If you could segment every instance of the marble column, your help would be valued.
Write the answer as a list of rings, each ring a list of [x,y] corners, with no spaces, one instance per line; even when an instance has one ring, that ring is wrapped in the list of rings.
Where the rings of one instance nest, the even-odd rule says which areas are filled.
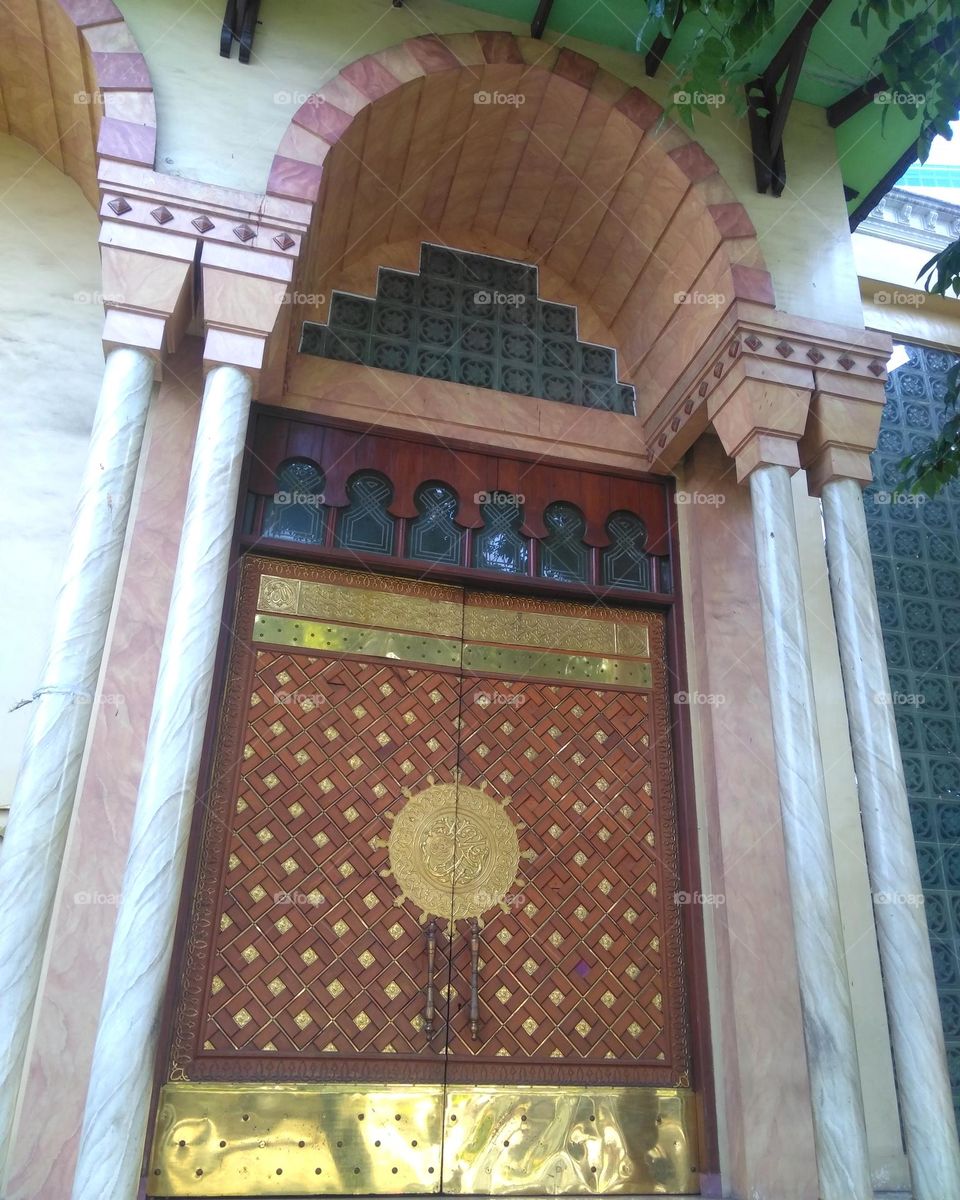
[[[858,1062],[818,731],[790,474],[784,465],[761,465],[749,475],[766,657],[779,785],[782,826],[792,901],[806,1051],[812,1096],[815,1141],[821,1200],[873,1200]]]
[[[850,478],[825,483],[821,491],[830,579],[861,812],[904,1132],[915,1200],[935,1200],[960,1195],[960,1156],[932,958],[922,899],[922,889],[893,710],[860,483]]]
[[[215,660],[219,637],[252,387],[251,377],[233,366],[213,368],[206,379],[180,545],[115,932],[93,1058],[72,1197],[76,1200],[134,1200],[138,1192],[153,1080],[161,1006],[169,970]]]
[[[31,718],[0,857],[0,962],[4,978],[0,994],[0,1181],[5,1177],[5,1158],[16,1115],[20,1082],[49,927],[112,608],[153,384],[154,361],[139,349],[117,348],[108,353],[78,505],[69,539],[47,662],[39,685],[32,698]]]

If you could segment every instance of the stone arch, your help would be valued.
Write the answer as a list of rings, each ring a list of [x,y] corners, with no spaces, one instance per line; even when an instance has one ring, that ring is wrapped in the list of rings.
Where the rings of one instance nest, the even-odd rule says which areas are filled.
[[[97,166],[101,157],[153,168],[156,150],[156,109],[148,66],[114,0],[6,0],[5,36],[0,43],[0,129],[31,144],[48,160],[77,182],[90,203],[98,205]]]
[[[590,341],[608,339],[619,348],[622,380],[637,385],[640,416],[650,417],[679,372],[682,359],[703,345],[738,300],[773,306],[773,290],[750,218],[720,174],[715,162],[647,96],[577,52],[498,32],[419,37],[353,62],[309,98],[294,115],[272,164],[267,194],[312,206],[311,234],[301,264],[301,278],[320,295],[371,276],[386,244],[407,249],[425,239],[537,262],[556,299],[574,300],[588,315]],[[484,96],[512,96],[510,103],[476,103]],[[695,304],[677,300],[683,294],[695,296]]]

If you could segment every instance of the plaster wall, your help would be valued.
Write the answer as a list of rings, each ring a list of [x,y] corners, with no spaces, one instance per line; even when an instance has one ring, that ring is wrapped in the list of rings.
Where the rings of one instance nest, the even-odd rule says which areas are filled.
[[[908,289],[922,288],[922,283],[917,279],[922,267],[935,254],[932,249],[897,242],[863,233],[854,233],[850,239],[857,271],[860,276],[881,281]],[[878,290],[889,292],[890,288]]]
[[[103,312],[99,299],[98,219],[77,185],[22,141],[0,133],[0,378],[3,382],[0,440],[4,446],[4,504],[0,518],[0,532],[10,576],[0,594],[0,626],[6,631],[0,649],[0,806],[3,816],[10,802],[31,707],[8,711],[37,688],[49,643],[51,618],[73,510],[79,488],[103,366],[100,336]]]
[[[149,64],[158,104],[158,170],[192,179],[262,192],[274,153],[295,110],[320,86],[353,60],[413,37],[499,27],[529,37],[529,25],[436,0],[421,0],[397,9],[382,0],[355,0],[318,9],[303,0],[274,0],[262,11],[249,66],[217,56],[221,12],[188,0],[120,0],[120,6]],[[695,134],[750,214],[774,282],[778,306],[790,312],[853,326],[862,325],[862,314],[834,140],[821,110],[798,103],[793,106],[784,141],[789,183],[782,198],[757,195],[746,119],[724,104],[713,117],[698,116]],[[668,105],[671,89],[667,69],[654,81],[645,76],[642,57],[550,31],[545,43],[560,40]]]

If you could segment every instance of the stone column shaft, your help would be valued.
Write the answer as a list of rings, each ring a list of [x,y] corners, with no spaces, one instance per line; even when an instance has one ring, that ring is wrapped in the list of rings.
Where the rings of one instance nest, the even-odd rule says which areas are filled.
[[[805,1042],[812,1096],[815,1141],[822,1200],[873,1200],[855,1037],[814,698],[790,474],[784,466],[759,466],[749,475],[784,841],[792,902]]]
[[[117,921],[93,1058],[72,1200],[134,1200],[138,1192],[154,1072],[161,1006],[168,976],[207,715],[226,584],[252,386],[250,377],[233,366],[216,367],[207,376],[189,485],[184,522]]]
[[[0,858],[0,966],[4,975],[0,995],[0,1182],[5,1177],[6,1155],[12,1139],[23,1067],[50,923],[115,592],[153,383],[154,361],[139,349],[117,348],[107,356],[80,497],[70,535],[47,661],[32,703],[32,713]]]
[[[929,937],[922,905],[922,888],[892,704],[860,483],[850,479],[837,479],[823,485],[822,498],[829,571],[860,804],[904,1132],[915,1200],[935,1200],[960,1195],[960,1156]]]

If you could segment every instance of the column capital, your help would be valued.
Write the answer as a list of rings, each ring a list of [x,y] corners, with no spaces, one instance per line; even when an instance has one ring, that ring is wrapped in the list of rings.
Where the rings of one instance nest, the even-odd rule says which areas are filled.
[[[192,315],[192,286],[195,239],[158,230],[135,230],[112,221],[103,221],[99,237],[104,310],[103,343],[105,353],[122,346],[146,352],[160,366],[166,354],[175,351]]]
[[[712,422],[730,454],[738,459],[738,476],[743,481],[757,465],[767,461],[796,470],[804,455],[796,448],[807,430],[786,415],[800,399],[783,393],[782,388],[798,388],[807,395],[806,408],[809,413],[818,380],[827,384],[818,389],[829,394],[848,394],[842,390],[883,381],[891,340],[884,334],[805,318],[739,300],[724,313],[702,345],[687,356],[687,364],[663,398],[644,420],[644,433],[655,466],[670,470]],[[765,399],[757,394],[762,385],[769,385],[770,393]],[[737,396],[739,386],[747,386],[747,392]],[[747,429],[751,410],[755,424]]]
[[[186,332],[203,335],[205,365],[234,365],[251,375],[257,393],[280,387],[290,314],[290,288],[310,219],[310,204],[183,180],[127,163],[102,161],[100,172],[104,291],[107,314],[103,341],[108,348],[127,344],[144,350],[160,362]]]
[[[200,259],[201,266],[205,339],[203,356],[205,369],[223,365],[237,366],[252,377],[255,397],[277,389],[281,384],[290,323],[294,264],[289,258],[242,247],[220,245],[208,242],[202,248]]]
[[[724,383],[709,399],[708,415],[728,455],[735,460],[738,481],[742,482],[759,466],[782,465],[792,473],[799,469],[798,443],[806,425],[813,379],[812,372],[807,368],[785,364],[762,365],[744,357],[738,369],[731,372]]]
[[[830,371],[815,371],[815,385],[807,428],[800,443],[800,460],[807,474],[810,495],[819,496],[825,484],[838,479],[850,478],[865,486],[872,478],[870,456],[877,442],[885,399],[886,369],[879,374],[867,378],[853,374],[842,376]]]

